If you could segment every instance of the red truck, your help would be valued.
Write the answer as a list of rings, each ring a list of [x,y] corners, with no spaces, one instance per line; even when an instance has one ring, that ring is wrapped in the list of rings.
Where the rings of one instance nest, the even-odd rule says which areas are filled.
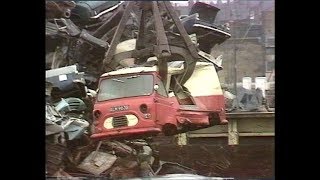
[[[137,67],[125,68],[103,74],[100,78],[96,101],[93,112],[94,118],[92,139],[114,138],[125,137],[125,138],[154,135],[161,133],[165,135],[171,135],[208,127],[215,125],[229,123],[226,119],[224,98],[223,94],[214,63],[208,62],[197,62],[196,67],[192,75],[184,85],[191,94],[194,105],[184,105],[180,104],[175,95],[170,89],[169,85],[173,75],[181,73],[183,69],[183,63],[178,67],[176,63],[174,66],[168,66],[168,72],[167,83],[164,85],[157,71],[157,66],[149,67]]]

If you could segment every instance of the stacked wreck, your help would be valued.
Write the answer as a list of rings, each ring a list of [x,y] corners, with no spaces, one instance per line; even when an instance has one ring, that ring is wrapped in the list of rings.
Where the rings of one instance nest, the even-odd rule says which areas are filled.
[[[169,2],[134,2],[106,1],[46,1],[46,160],[46,172],[48,177],[57,176],[71,176],[104,177],[112,179],[153,176],[169,174],[197,174],[194,170],[176,163],[161,161],[158,156],[158,152],[153,146],[152,137],[158,135],[172,135],[226,123],[224,98],[217,74],[222,69],[221,62],[221,56],[216,58],[210,55],[211,49],[217,44],[222,43],[231,36],[227,24],[221,25],[214,24],[214,20],[219,8],[203,3],[195,3],[188,17],[178,17],[173,8]],[[206,85],[200,86],[199,81],[208,81]]]

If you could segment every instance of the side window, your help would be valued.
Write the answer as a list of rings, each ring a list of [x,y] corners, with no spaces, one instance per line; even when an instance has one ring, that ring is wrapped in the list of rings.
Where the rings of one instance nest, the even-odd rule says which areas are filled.
[[[168,97],[165,87],[162,81],[160,79],[157,84],[158,84],[159,87],[157,91],[158,94],[165,97]]]

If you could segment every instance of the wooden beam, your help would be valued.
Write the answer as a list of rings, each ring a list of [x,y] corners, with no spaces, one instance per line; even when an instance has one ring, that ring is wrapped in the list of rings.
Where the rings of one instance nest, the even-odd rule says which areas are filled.
[[[227,119],[235,119],[239,120],[244,119],[253,118],[262,119],[269,118],[273,120],[274,116],[275,118],[275,113],[273,112],[243,112],[239,113],[226,113]]]
[[[228,127],[228,144],[231,145],[238,145],[239,143],[239,136],[237,128],[237,120],[229,120]]]
[[[202,138],[211,137],[209,138],[214,137],[228,137],[228,133],[218,133],[214,134],[210,133],[202,133],[200,134],[188,134],[187,137],[190,138]],[[271,133],[267,133],[263,132],[261,133],[238,133],[239,135],[239,137],[248,137],[259,136],[257,137],[262,136],[275,136],[275,133],[269,132]]]
[[[207,133],[203,133],[201,134],[188,134],[188,137],[191,138],[195,138],[210,137],[228,137],[228,133],[219,133],[215,134]]]
[[[270,133],[263,132],[261,133],[239,133],[239,136],[249,137],[254,136],[275,136],[275,133],[270,132]]]

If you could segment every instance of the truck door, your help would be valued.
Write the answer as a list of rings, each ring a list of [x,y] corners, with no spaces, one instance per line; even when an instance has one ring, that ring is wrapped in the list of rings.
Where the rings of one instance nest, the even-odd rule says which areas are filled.
[[[156,85],[157,86],[156,90],[156,94],[154,99],[156,110],[156,123],[159,124],[163,125],[166,123],[170,122],[174,124],[176,124],[175,119],[175,115],[174,102],[168,97],[168,93],[166,91],[165,87],[160,79],[157,78]]]

